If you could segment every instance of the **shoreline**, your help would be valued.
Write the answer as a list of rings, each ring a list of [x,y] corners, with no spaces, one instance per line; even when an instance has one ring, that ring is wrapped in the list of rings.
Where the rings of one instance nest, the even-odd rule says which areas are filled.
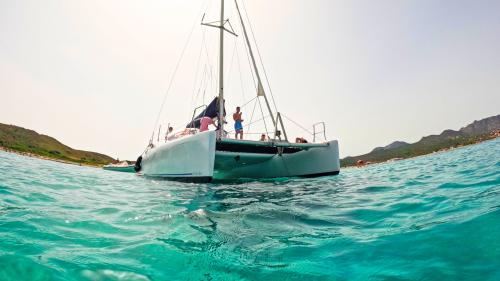
[[[45,160],[50,161],[79,166],[83,166],[97,168],[102,168],[103,165],[94,165],[83,163],[74,162],[60,159],[52,158],[32,153],[19,151],[12,149],[6,147],[0,146],[0,151],[11,153],[23,156]]]
[[[494,140],[500,137],[500,136],[494,136],[494,137],[487,139],[482,140],[477,142],[465,145],[461,145],[454,147],[443,148],[433,152],[425,154],[419,155],[414,156],[406,158],[394,158],[383,161],[377,162],[368,162],[360,166],[355,165],[351,165],[339,168],[343,169],[362,168],[378,164],[382,164],[400,161],[406,160],[429,155],[433,154],[442,153],[448,152],[453,150],[478,144],[488,141]],[[11,149],[6,147],[0,146],[0,151],[2,151],[28,157],[44,160],[62,163],[71,165],[91,167],[96,168],[102,168],[105,164],[99,165],[94,165],[83,163],[74,162],[60,159],[52,158],[28,152],[24,152]]]
[[[439,149],[439,150],[424,154],[414,156],[405,158],[394,158],[383,161],[377,162],[368,162],[363,165],[359,166],[355,165],[351,165],[343,167],[340,169],[363,168],[379,164],[383,164],[401,161],[426,156],[435,154],[444,153],[458,149],[467,147],[485,142],[494,140],[500,137],[499,135],[496,135],[496,136],[476,142],[464,145],[453,146],[451,147]]]

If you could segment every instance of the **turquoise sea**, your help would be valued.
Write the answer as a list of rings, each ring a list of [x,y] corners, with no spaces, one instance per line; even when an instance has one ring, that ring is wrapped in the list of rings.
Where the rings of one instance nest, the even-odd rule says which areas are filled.
[[[326,280],[500,280],[500,139],[476,145],[412,159],[362,168],[343,169],[339,176],[310,179],[289,179],[277,181],[260,181],[226,184],[191,184],[146,179],[138,176],[41,160],[0,152],[0,280]]]

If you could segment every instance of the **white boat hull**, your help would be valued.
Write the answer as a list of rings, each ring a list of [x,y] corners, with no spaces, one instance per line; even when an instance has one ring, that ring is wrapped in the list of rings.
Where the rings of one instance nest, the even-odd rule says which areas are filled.
[[[214,131],[207,131],[162,144],[149,150],[144,153],[141,164],[141,172],[144,176],[177,179],[211,181],[213,174],[213,169],[214,165],[216,136]]]
[[[121,166],[111,165],[106,165],[102,167],[104,168],[102,169],[111,171],[122,172],[135,173],[134,166],[134,165]]]
[[[338,141],[319,144],[264,143],[259,142],[228,140],[216,141],[216,135],[214,131],[207,131],[175,140],[151,149],[144,153],[141,165],[141,173],[146,176],[193,181],[229,180],[288,177],[309,177],[338,174],[340,170]]]
[[[311,177],[327,175],[334,175],[340,172],[338,141],[331,141],[323,146],[312,147],[293,153],[272,154],[216,151],[215,158],[214,179],[230,179],[253,178],[268,178],[291,177]]]

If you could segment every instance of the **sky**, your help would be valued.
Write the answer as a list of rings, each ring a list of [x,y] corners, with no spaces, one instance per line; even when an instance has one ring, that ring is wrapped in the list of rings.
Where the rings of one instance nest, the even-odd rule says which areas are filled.
[[[457,129],[471,122],[500,113],[500,1],[474,0],[352,0],[348,1],[320,0],[301,1],[297,0],[240,0],[240,5],[248,15],[250,36],[258,62],[260,53],[264,67],[258,65],[265,81],[264,69],[269,82],[266,88],[270,100],[275,99],[278,110],[286,117],[284,121],[290,138],[301,136],[311,139],[310,135],[288,119],[293,120],[310,131],[314,122],[325,121],[327,139],[339,139],[341,157],[363,154],[374,148],[396,141],[417,142],[422,136],[437,134],[446,129]],[[115,0],[100,1],[26,0],[0,0],[0,123],[13,124],[52,136],[73,148],[101,152],[116,158],[133,160],[143,151],[155,127],[157,115],[163,128],[170,123],[176,130],[189,122],[195,107],[209,102],[217,93],[218,55],[218,29],[199,25],[204,14],[204,22],[218,20],[220,5],[218,0],[179,0],[159,1]],[[226,0],[226,16],[239,37],[225,34],[225,94],[229,114],[238,105],[245,105],[242,110],[245,122],[250,123],[254,104],[255,88],[234,3]],[[262,132],[263,122],[256,122],[253,131]],[[159,114],[164,97],[165,105]]]

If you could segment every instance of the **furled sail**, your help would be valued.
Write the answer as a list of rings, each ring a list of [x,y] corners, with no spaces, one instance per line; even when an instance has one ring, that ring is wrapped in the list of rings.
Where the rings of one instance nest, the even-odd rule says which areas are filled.
[[[219,98],[215,97],[207,107],[197,116],[189,123],[187,124],[186,128],[200,128],[200,122],[202,117],[205,117],[214,118],[218,116],[219,109],[218,102]],[[225,116],[225,108],[224,106],[224,111],[223,116]]]

